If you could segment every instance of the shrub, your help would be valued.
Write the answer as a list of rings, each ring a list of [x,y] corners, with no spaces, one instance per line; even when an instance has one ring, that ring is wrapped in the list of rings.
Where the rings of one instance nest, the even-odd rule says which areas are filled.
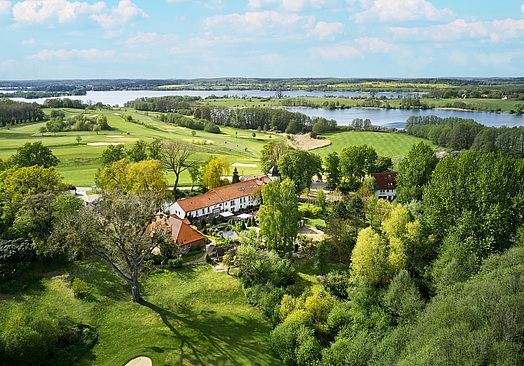
[[[204,131],[207,132],[215,134],[219,134],[220,132],[220,128],[212,122],[208,122],[205,124]]]
[[[346,299],[348,298],[347,290],[349,282],[349,271],[333,271],[328,273],[325,277],[323,284],[326,290],[331,294],[339,298]]]
[[[176,259],[169,259],[168,262],[169,267],[174,268],[181,268],[183,264],[183,260],[182,258],[178,258]]]
[[[3,337],[6,358],[3,360],[10,365],[42,365],[48,352],[47,346],[41,334],[25,324],[11,327],[3,333]]]
[[[83,280],[78,278],[74,278],[71,284],[71,288],[75,297],[79,299],[83,299],[86,298],[91,295],[91,291],[88,284],[84,281]]]

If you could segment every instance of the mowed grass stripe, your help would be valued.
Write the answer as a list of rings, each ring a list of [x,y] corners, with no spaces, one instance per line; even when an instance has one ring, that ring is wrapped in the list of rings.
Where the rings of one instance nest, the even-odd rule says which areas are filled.
[[[376,151],[378,155],[388,156],[394,159],[399,159],[407,154],[413,145],[417,144],[422,141],[432,147],[435,147],[431,141],[404,134],[396,133],[384,133],[360,131],[349,131],[345,132],[329,133],[321,135],[331,141],[331,145],[313,150],[323,158],[333,151],[340,153],[344,147],[366,145],[373,147]]]

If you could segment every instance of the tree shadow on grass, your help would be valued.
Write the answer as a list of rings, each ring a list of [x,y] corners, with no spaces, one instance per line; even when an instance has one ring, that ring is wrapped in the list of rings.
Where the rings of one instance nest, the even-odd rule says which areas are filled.
[[[80,265],[74,267],[73,270],[68,273],[68,280],[72,281],[76,277],[82,279],[89,285],[94,287],[100,295],[118,301],[127,301],[131,296],[131,288],[126,284],[109,268],[105,262],[94,259]]]
[[[176,313],[151,303],[145,300],[141,300],[141,304],[157,313],[176,339],[180,341],[180,346],[168,352],[166,359],[170,364],[189,365],[244,365],[247,358],[251,365],[268,365],[277,361],[272,357],[269,346],[265,352],[261,348],[260,341],[269,335],[269,327],[259,322],[237,316],[234,318],[226,316],[217,316],[216,312],[207,310],[196,312],[187,307],[176,307]]]

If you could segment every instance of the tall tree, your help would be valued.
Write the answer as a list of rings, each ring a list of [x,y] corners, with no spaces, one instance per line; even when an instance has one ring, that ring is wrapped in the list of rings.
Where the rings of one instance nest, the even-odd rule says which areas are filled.
[[[438,163],[438,159],[430,146],[422,142],[413,146],[405,158],[400,161],[398,165],[398,174],[396,178],[398,195],[397,200],[402,203],[408,203],[413,200],[421,200],[423,189],[429,182],[433,172]]]
[[[325,157],[324,162],[325,171],[327,175],[327,184],[328,188],[332,189],[336,189],[340,183],[341,178],[340,165],[340,160],[337,152],[332,152]]]
[[[272,167],[277,165],[277,163],[280,157],[287,153],[289,149],[287,145],[283,142],[274,142],[272,141],[265,144],[262,148],[260,153],[261,155],[261,168],[263,173],[267,174]]]
[[[210,189],[221,186],[223,183],[222,176],[229,173],[229,164],[225,156],[221,155],[222,156],[213,157],[208,161],[204,168],[203,177],[203,182],[206,187]]]
[[[378,156],[374,148],[366,145],[362,145],[360,146],[350,146],[343,149],[340,154],[340,161],[341,171],[344,177],[348,180],[352,178],[359,180],[363,179],[365,175],[375,171],[375,166]]]
[[[387,257],[387,245],[385,240],[376,232],[370,226],[360,232],[351,256],[351,282],[360,286],[377,286],[386,284],[390,273]]]
[[[322,170],[322,159],[316,154],[301,150],[290,150],[289,152],[279,158],[277,165],[280,173],[283,179],[288,178],[293,181],[295,185],[296,193],[298,194],[306,188],[310,188],[311,186],[313,176],[319,175]]]
[[[144,191],[151,191],[161,196],[165,196],[167,187],[167,183],[164,177],[162,169],[162,163],[158,160],[145,160],[130,164],[125,158],[110,165],[110,167],[106,167],[98,171],[95,180],[96,184],[100,187],[106,190],[118,189],[124,191],[129,191],[137,194]]]
[[[192,167],[199,164],[197,161],[189,161],[189,159],[194,152],[192,145],[179,141],[166,140],[162,142],[162,150],[161,159],[164,166],[167,170],[172,171],[175,175],[175,179],[173,187],[173,192],[175,196],[177,190],[181,174]]]
[[[77,250],[97,256],[103,259],[131,288],[132,298],[136,303],[141,300],[139,279],[140,270],[146,258],[151,255],[154,249],[166,240],[164,226],[160,225],[153,228],[151,224],[160,207],[158,203],[160,198],[151,192],[143,192],[139,196],[131,193],[125,194],[119,191],[113,191],[105,195],[97,205],[85,206],[73,216],[66,216],[57,227],[54,234],[55,238],[60,238]]]
[[[143,140],[138,140],[127,152],[126,154],[129,160],[134,163],[148,159],[147,148],[147,143]]]
[[[43,145],[41,141],[39,141],[32,143],[25,143],[22,147],[18,148],[16,152],[12,157],[12,161],[13,165],[17,165],[20,167],[29,167],[34,165],[38,165],[47,168],[52,167],[58,165],[59,161],[49,148]]]
[[[260,223],[260,233],[266,240],[268,248],[273,249],[287,253],[292,251],[294,240],[298,233],[298,221],[300,217],[298,209],[298,199],[295,193],[294,183],[289,179],[285,179],[284,181],[276,180],[270,182],[262,188],[263,205],[261,205],[258,215]]]
[[[57,193],[63,189],[62,178],[60,175],[53,167],[47,168],[35,165],[36,166],[18,168],[16,166],[7,170],[0,172],[0,209],[3,213],[3,218],[9,227],[16,216],[15,215],[24,200],[28,197],[35,194],[50,192]]]
[[[102,152],[101,159],[102,166],[106,167],[109,166],[113,163],[125,158],[125,148],[123,144],[113,144],[115,145],[110,145]]]

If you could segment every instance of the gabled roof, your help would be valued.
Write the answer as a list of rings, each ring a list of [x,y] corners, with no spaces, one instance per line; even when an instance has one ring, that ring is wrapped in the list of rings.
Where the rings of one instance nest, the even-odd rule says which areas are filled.
[[[164,225],[167,231],[175,242],[179,245],[189,244],[200,241],[205,239],[205,237],[197,231],[191,228],[188,224],[186,219],[182,220],[178,216],[174,215],[168,216],[161,214],[157,216],[156,225]]]
[[[378,190],[387,190],[396,189],[396,180],[397,172],[386,172],[382,173],[371,173],[371,177],[375,178],[376,185]]]
[[[260,186],[264,185],[269,179],[265,174],[264,176],[254,177],[242,177],[240,182],[212,189],[204,194],[198,196],[177,200],[176,203],[186,212],[192,211],[215,205],[242,197],[249,196],[257,192]]]
[[[192,211],[214,205],[221,203],[222,199],[212,190],[203,194],[196,196],[188,198],[180,199],[176,201],[182,209],[186,212]]]

